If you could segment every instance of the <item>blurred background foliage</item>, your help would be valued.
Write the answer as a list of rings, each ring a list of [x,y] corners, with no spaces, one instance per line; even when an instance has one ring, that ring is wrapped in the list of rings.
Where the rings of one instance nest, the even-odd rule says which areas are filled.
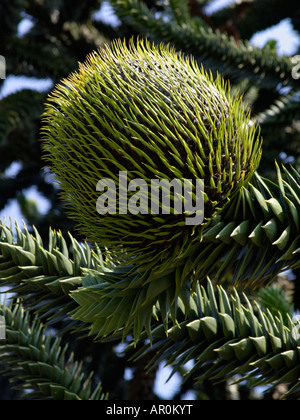
[[[168,0],[113,0],[109,1],[91,0],[0,0],[0,54],[6,58],[6,80],[0,80],[0,214],[7,217],[12,216],[12,207],[30,226],[35,224],[46,245],[49,226],[65,234],[68,230],[79,239],[73,222],[66,217],[57,186],[53,183],[51,175],[43,165],[39,137],[41,116],[46,96],[59,80],[78,68],[78,61],[83,61],[88,53],[115,38],[147,37],[153,41],[170,43],[187,54],[191,54],[206,68],[219,73],[232,84],[233,92],[240,91],[244,96],[244,101],[252,112],[252,116],[260,122],[264,145],[260,173],[273,177],[274,160],[300,168],[300,80],[292,77],[293,65],[289,57],[282,54],[276,41],[270,40],[261,48],[256,48],[249,42],[257,32],[266,30],[287,20],[295,37],[300,41],[300,6],[297,0],[243,0],[235,1],[195,0],[184,1]],[[244,384],[238,387],[216,386],[206,383],[195,389],[192,382],[187,382],[183,387],[172,390],[168,384],[158,390],[157,383],[162,384],[161,370],[145,377],[142,366],[130,364],[121,352],[122,345],[114,343],[93,343],[88,339],[77,340],[75,335],[65,337],[78,360],[83,360],[87,370],[93,370],[111,399],[147,399],[168,397],[175,399],[191,397],[198,399],[253,399],[257,398],[276,399],[283,391],[279,389],[271,395],[253,392]],[[285,273],[270,287],[254,296],[261,304],[280,312],[294,314],[300,310],[300,272]],[[18,399],[21,394],[11,388],[5,378],[0,376],[0,399]],[[293,55],[298,56],[300,43],[296,42]],[[36,83],[34,88],[28,88],[28,81]],[[12,87],[17,81],[20,88],[16,91]],[[220,3],[221,7],[214,9],[215,3]],[[169,395],[163,392],[168,389]]]

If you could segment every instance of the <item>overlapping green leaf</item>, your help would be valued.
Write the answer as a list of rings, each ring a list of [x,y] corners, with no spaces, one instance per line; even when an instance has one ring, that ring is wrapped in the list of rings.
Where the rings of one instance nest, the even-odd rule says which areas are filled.
[[[68,346],[62,346],[60,338],[55,338],[48,333],[38,319],[31,321],[27,312],[17,303],[11,303],[7,305],[0,305],[0,315],[5,317],[6,331],[6,340],[0,342],[0,370],[8,377],[15,387],[26,391],[22,397],[26,399],[75,400],[102,400],[107,397],[102,393],[100,383],[93,387],[91,374],[87,376],[82,369],[81,363],[74,361],[74,355],[69,351]]]
[[[143,346],[134,354],[134,360],[144,357],[149,351],[156,353],[148,365],[149,370],[153,368],[164,359],[172,368],[171,376],[188,361],[193,361],[193,365],[187,373],[186,380],[190,377],[195,378],[196,383],[207,379],[217,382],[239,377],[238,381],[248,380],[251,386],[266,385],[273,387],[281,383],[289,384],[289,394],[297,392],[300,386],[300,327],[299,322],[293,322],[288,316],[288,325],[284,324],[280,314],[274,316],[267,310],[263,312],[257,303],[252,304],[245,295],[239,295],[235,289],[230,297],[221,286],[217,286],[216,293],[213,289],[212,283],[208,280],[206,287],[197,285],[190,301],[190,308],[187,312],[180,303],[181,311],[177,320],[177,325],[173,327],[171,319],[166,335],[164,330],[158,327],[153,330],[153,347]],[[146,338],[144,333],[141,338]]]
[[[0,287],[8,287],[10,291],[23,299],[24,305],[45,318],[50,323],[67,320],[69,327],[75,327],[76,322],[71,322],[67,315],[74,307],[74,302],[69,295],[71,291],[81,286],[81,278],[84,268],[96,269],[100,272],[110,272],[109,263],[104,262],[99,249],[92,250],[88,244],[78,243],[70,234],[69,245],[60,232],[49,230],[48,249],[44,248],[42,240],[35,228],[32,235],[24,223],[23,230],[16,223],[14,228],[1,223],[0,228]]]

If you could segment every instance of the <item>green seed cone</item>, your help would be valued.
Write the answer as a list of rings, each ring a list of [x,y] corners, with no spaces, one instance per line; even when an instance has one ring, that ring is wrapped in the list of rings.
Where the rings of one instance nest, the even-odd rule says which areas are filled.
[[[261,153],[257,126],[250,123],[250,117],[241,106],[241,99],[232,97],[220,77],[215,80],[193,61],[165,46],[158,47],[142,41],[127,46],[119,40],[89,55],[78,71],[58,84],[48,99],[43,120],[43,144],[47,160],[61,187],[63,196],[67,200],[70,216],[78,222],[88,239],[108,248],[116,253],[126,251],[127,255],[150,261],[155,257],[163,260],[169,252],[177,254],[201,226],[186,226],[186,214],[173,214],[170,204],[171,214],[151,214],[150,200],[143,214],[120,214],[120,197],[125,199],[119,191],[119,171],[127,172],[128,182],[134,179],[144,179],[149,186],[152,179],[204,180],[204,218],[208,219],[243,185],[249,180],[259,164]],[[96,191],[98,180],[112,179],[117,187],[116,214],[99,215],[95,204],[103,192]],[[128,200],[135,193],[131,191],[128,195]]]

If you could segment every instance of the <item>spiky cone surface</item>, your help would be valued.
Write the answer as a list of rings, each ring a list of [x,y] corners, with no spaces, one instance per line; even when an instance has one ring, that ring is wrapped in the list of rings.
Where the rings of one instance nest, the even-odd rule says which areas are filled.
[[[243,109],[240,98],[233,98],[220,78],[214,79],[196,64],[192,58],[186,58],[167,46],[154,46],[145,41],[131,42],[128,48],[122,41],[118,40],[111,45],[92,53],[76,72],[56,86],[48,99],[43,120],[43,135],[46,157],[68,203],[70,215],[78,222],[89,239],[116,252],[125,250],[127,255],[137,257],[139,261],[165,260],[172,254],[178,256],[186,242],[195,237],[195,226],[186,226],[186,214],[151,214],[150,201],[146,214],[118,214],[121,194],[117,196],[116,214],[99,215],[95,207],[100,194],[95,190],[99,180],[110,179],[119,187],[119,171],[127,171],[128,182],[134,179],[143,179],[150,185],[151,180],[204,179],[204,215],[206,221],[242,186],[249,180],[257,167],[260,159],[260,141],[257,127],[250,124],[250,117]]]

